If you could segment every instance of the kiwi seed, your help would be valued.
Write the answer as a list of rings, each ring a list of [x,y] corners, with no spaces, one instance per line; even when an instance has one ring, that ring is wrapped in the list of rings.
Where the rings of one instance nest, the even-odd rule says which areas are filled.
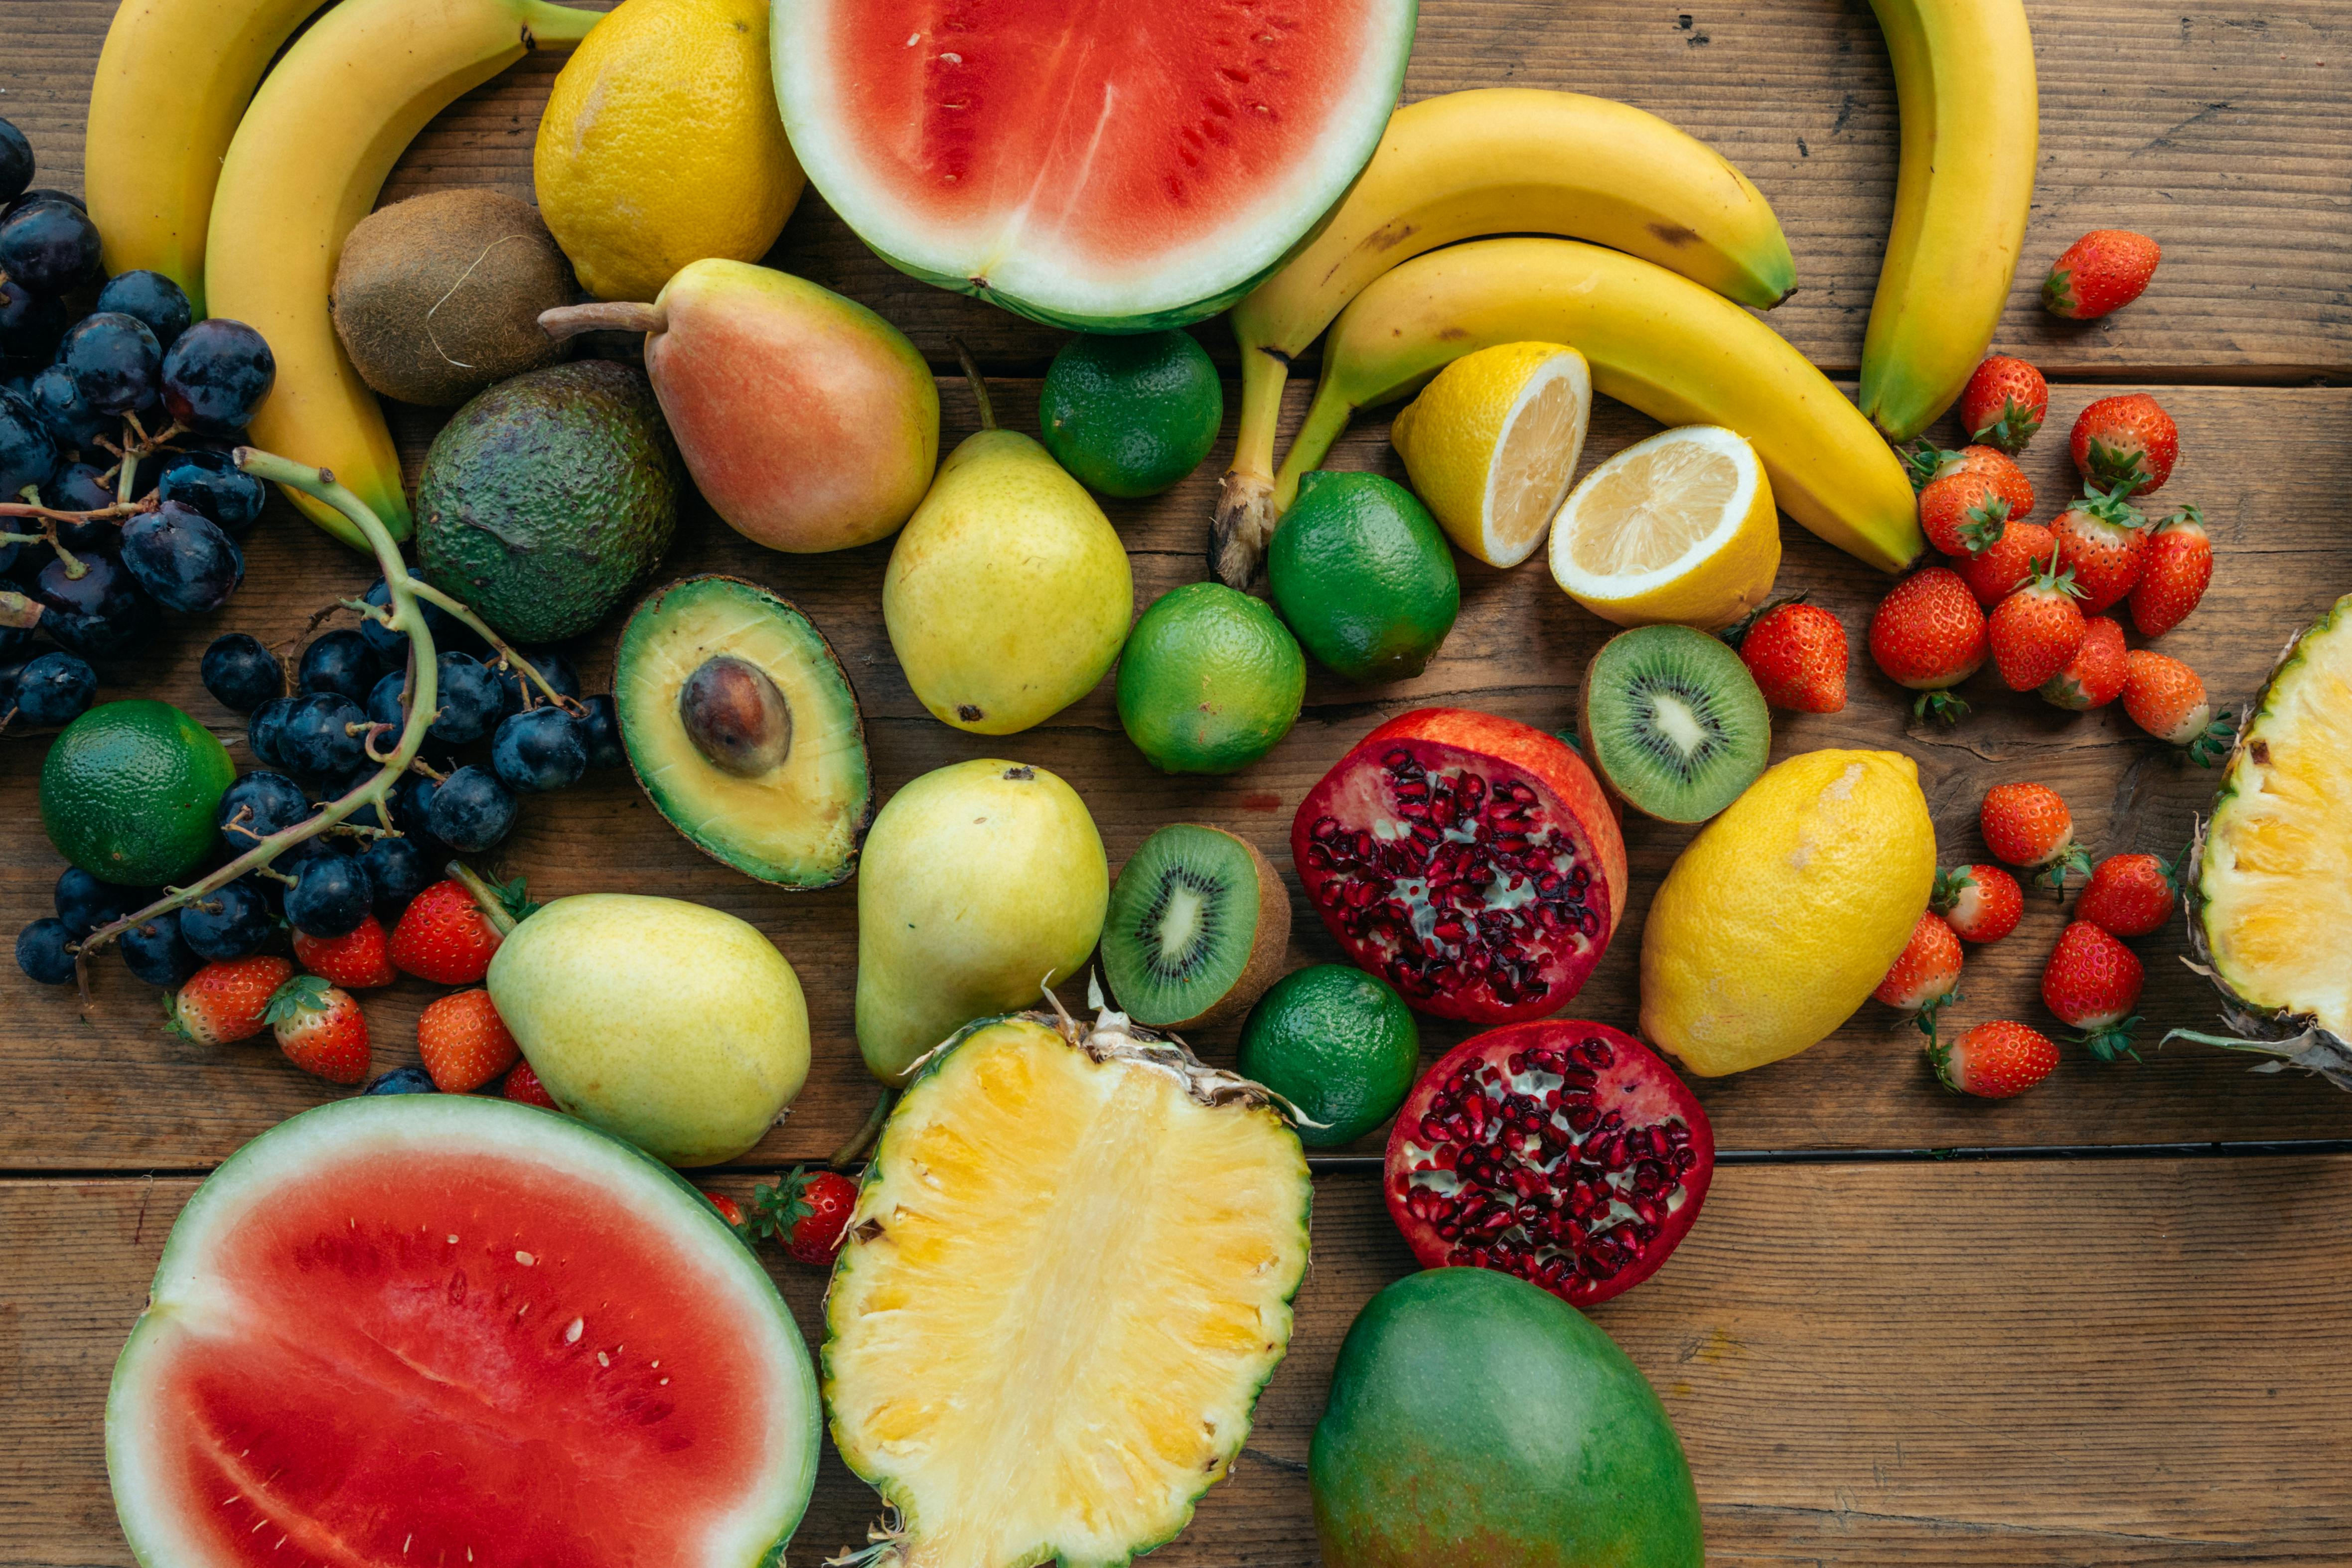
[[[1688,823],[1705,821],[1725,809],[1762,773],[1769,757],[1769,714],[1759,689],[1738,654],[1719,639],[1685,625],[1654,625],[1633,629],[1610,639],[1588,667],[1579,707],[1581,747],[1609,789],[1639,812],[1664,821]]]

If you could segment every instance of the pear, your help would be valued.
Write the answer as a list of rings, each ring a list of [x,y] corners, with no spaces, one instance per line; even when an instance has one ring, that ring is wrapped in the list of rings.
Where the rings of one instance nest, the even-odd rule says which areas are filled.
[[[1108,862],[1099,834],[1082,800],[1063,779],[1044,769],[998,759],[978,759],[940,768],[912,780],[882,809],[868,833],[859,880],[859,937],[855,1028],[868,1069],[887,1083],[902,1082],[913,1063],[968,1022],[1034,1004],[1046,988],[1079,971],[1100,936],[1109,893]]]
[[[1058,712],[1094,687],[1116,660],[1134,617],[1132,570],[1122,544],[1097,503],[1035,440],[995,426],[984,386],[967,359],[966,369],[979,400],[983,428],[955,448],[895,546],[884,582],[883,611],[891,643],[914,694],[937,718],[976,734],[1004,735],[1026,729]]]
[[[515,925],[494,956],[486,980],[494,1006],[559,1107],[676,1166],[707,1166],[731,1159],[755,1145],[801,1090],[809,1067],[809,1030],[803,994],[792,967],[761,932],[731,915],[686,901],[602,893],[555,899]]]
[[[644,331],[646,371],[694,483],[719,515],[745,538],[776,550],[810,554],[868,544],[898,529],[921,502],[938,457],[940,413],[937,386],[926,363],[905,336],[871,310],[814,283],[777,270],[726,259],[704,259],[679,269],[652,303],[589,304],[548,310],[538,319],[557,339],[599,329]]]

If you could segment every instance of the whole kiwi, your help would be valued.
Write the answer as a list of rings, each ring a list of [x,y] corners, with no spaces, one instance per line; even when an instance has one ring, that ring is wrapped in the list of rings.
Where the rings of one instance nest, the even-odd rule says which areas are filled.
[[[501,192],[459,188],[414,197],[376,212],[358,224],[344,244],[331,297],[334,326],[344,348],[366,384],[383,395],[425,406],[456,406],[495,382],[556,362],[560,349],[536,323],[541,312],[571,302],[570,267],[534,207]]]

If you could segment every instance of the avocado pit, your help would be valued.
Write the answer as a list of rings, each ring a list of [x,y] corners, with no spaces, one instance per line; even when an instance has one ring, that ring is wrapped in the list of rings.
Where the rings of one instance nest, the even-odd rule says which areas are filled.
[[[771,772],[782,765],[792,749],[793,728],[791,707],[774,681],[760,667],[730,654],[718,654],[705,661],[681,685],[678,697],[679,718],[694,747],[715,767],[736,777],[753,778]]]

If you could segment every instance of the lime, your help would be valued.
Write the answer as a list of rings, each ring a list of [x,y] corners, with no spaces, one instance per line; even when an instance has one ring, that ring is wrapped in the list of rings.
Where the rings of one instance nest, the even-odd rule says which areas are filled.
[[[1041,392],[1040,418],[1045,447],[1062,466],[1090,489],[1115,497],[1141,497],[1166,490],[1194,470],[1213,445],[1223,420],[1223,392],[1216,371],[1199,343],[1181,330],[1135,335],[1078,336],[1064,346],[1051,364]]]
[[[1458,612],[1461,587],[1446,542],[1428,511],[1402,486],[1371,474],[1316,471],[1303,476],[1296,500],[1274,533],[1267,557],[1269,585],[1276,605],[1308,652],[1337,674],[1357,682],[1394,681],[1419,674],[1444,639]]]
[[[157,700],[130,700],[96,706],[68,726],[55,739],[41,769],[40,805],[43,824],[56,848],[73,864],[110,883],[148,887],[177,881],[201,866],[217,841],[216,812],[224,792],[236,778],[236,769],[224,747],[211,733],[180,709]]]
[[[1174,589],[1156,601],[1137,622],[1122,652],[1116,680],[1117,706],[1129,737],[1152,763],[1170,773],[1228,773],[1258,760],[1288,733],[1301,708],[1306,668],[1297,643],[1265,602],[1217,582],[1197,582]]]
[[[1258,1000],[1243,1027],[1238,1064],[1242,1074],[1276,1092],[1306,1116],[1326,1126],[1298,1128],[1301,1142],[1317,1146],[1345,1145],[1373,1130],[1393,1114],[1414,1082],[1420,1044],[1414,1019],[1398,993],[1382,980],[1347,965],[1323,964],[1298,970],[1278,981]]]

